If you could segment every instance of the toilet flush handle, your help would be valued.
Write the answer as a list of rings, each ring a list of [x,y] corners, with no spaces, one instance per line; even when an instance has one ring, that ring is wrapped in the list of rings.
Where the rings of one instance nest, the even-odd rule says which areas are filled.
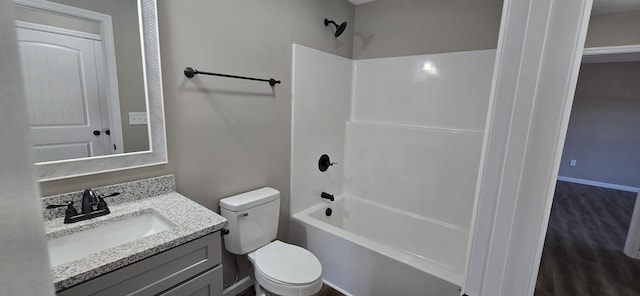
[[[241,215],[240,213],[237,217],[238,220],[248,217],[249,214],[247,213],[242,213]]]

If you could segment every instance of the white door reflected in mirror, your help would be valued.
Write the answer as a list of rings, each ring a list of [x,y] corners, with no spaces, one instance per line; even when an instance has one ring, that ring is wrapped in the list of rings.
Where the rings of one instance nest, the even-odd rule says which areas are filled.
[[[85,37],[73,34],[75,31],[68,30],[65,35],[43,26],[38,29],[17,28],[17,33],[25,91],[29,106],[33,140],[36,153],[36,162],[43,162],[106,155],[123,151],[117,147],[122,142],[121,135],[112,135],[121,138],[112,142],[109,117],[102,118],[101,114],[110,114],[109,103],[106,97],[105,83],[98,74],[97,69],[103,68],[102,45],[98,35]],[[100,108],[106,108],[103,113]]]
[[[146,114],[146,96],[142,60],[142,49],[139,31],[138,1],[134,0],[103,1],[97,0],[57,0],[49,1],[27,0],[14,0],[16,4],[16,27],[21,58],[22,75],[25,86],[25,94],[29,103],[36,163],[45,163],[105,156],[150,150],[149,129],[147,124],[129,124],[128,114],[133,112]]]

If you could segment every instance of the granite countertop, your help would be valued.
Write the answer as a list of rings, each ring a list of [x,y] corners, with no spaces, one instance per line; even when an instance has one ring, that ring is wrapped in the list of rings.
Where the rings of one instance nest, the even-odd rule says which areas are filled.
[[[135,216],[147,213],[156,213],[175,226],[168,230],[114,247],[86,257],[59,265],[52,268],[55,290],[59,291],[86,281],[177,246],[196,239],[219,230],[227,225],[227,219],[175,192],[169,192],[157,196],[139,199],[109,206],[111,214],[71,224],[63,224],[63,218],[57,218],[45,221],[45,228],[48,238],[52,239],[73,233],[126,219]]]

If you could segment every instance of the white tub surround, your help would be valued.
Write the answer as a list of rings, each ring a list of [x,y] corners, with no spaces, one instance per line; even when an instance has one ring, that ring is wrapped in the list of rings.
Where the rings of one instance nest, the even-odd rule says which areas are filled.
[[[306,47],[293,44],[293,79],[292,146],[291,177],[291,196],[295,196],[291,201],[291,212],[295,213],[308,208],[321,201],[320,194],[324,191],[336,195],[342,192],[344,164],[345,128],[345,122],[349,119],[351,102],[352,60],[330,54]],[[323,153],[329,155],[332,162],[338,163],[322,173],[318,168],[318,160]]]
[[[347,127],[348,140],[347,151],[347,166],[345,174],[345,192],[350,196],[354,196],[406,212],[410,215],[423,217],[469,230],[477,175],[482,143],[482,133],[461,131],[457,132],[438,129],[382,124],[367,122],[348,122]],[[458,255],[464,257],[464,251]]]
[[[473,208],[476,183],[482,147],[483,133],[490,92],[495,50],[475,51],[362,60],[354,61],[354,85],[351,120],[347,125],[345,184],[345,194],[354,196],[435,220],[469,229]]]
[[[482,132],[484,128],[489,99],[496,50],[479,50],[473,51],[359,60],[354,61],[353,103],[351,120],[394,124],[398,125],[436,128],[456,131],[460,130]]]
[[[390,295],[400,291],[389,287],[402,287],[401,291],[411,295],[457,295],[464,280],[464,270],[487,112],[496,50],[486,50],[352,61],[352,70],[344,70],[345,59],[303,47],[294,47],[294,95],[292,157],[292,185],[291,210],[294,220],[291,229],[291,239],[312,251],[323,264],[323,278],[343,292],[355,295]],[[323,150],[338,150],[341,143],[344,150],[333,152],[339,165],[321,174],[317,169],[317,159]],[[334,204],[318,198],[322,190],[340,197]],[[347,94],[345,81],[351,81],[350,100]],[[328,205],[333,211],[331,218],[324,215]]]
[[[111,213],[105,216],[70,224],[63,224],[63,217],[55,218],[45,221],[45,229],[48,239],[52,239],[89,229],[124,220],[144,214],[155,214],[164,219],[172,227],[167,230],[95,253],[78,260],[68,262],[52,267],[55,290],[59,291],[86,281],[154,255],[169,249],[217,231],[226,226],[227,220],[223,217],[192,201],[176,192],[171,192],[149,197],[139,194],[141,192],[154,192],[155,185],[162,184],[169,185],[164,188],[174,188],[173,175],[103,187],[95,190],[101,192],[116,187],[124,190],[123,195],[126,202],[110,204],[107,198]],[[64,196],[75,196],[75,192],[70,194],[48,197],[44,198],[44,203],[53,200],[59,200]],[[131,195],[131,192],[139,192]]]

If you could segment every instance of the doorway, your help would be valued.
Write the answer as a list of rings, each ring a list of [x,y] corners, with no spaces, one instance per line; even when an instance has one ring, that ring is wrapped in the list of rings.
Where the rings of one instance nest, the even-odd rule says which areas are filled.
[[[640,295],[640,260],[631,258],[623,253],[640,182],[640,135],[637,128],[640,124],[640,60],[634,48],[623,50],[613,48],[595,50],[586,50],[579,76],[550,217],[535,292],[536,296],[561,295]]]

